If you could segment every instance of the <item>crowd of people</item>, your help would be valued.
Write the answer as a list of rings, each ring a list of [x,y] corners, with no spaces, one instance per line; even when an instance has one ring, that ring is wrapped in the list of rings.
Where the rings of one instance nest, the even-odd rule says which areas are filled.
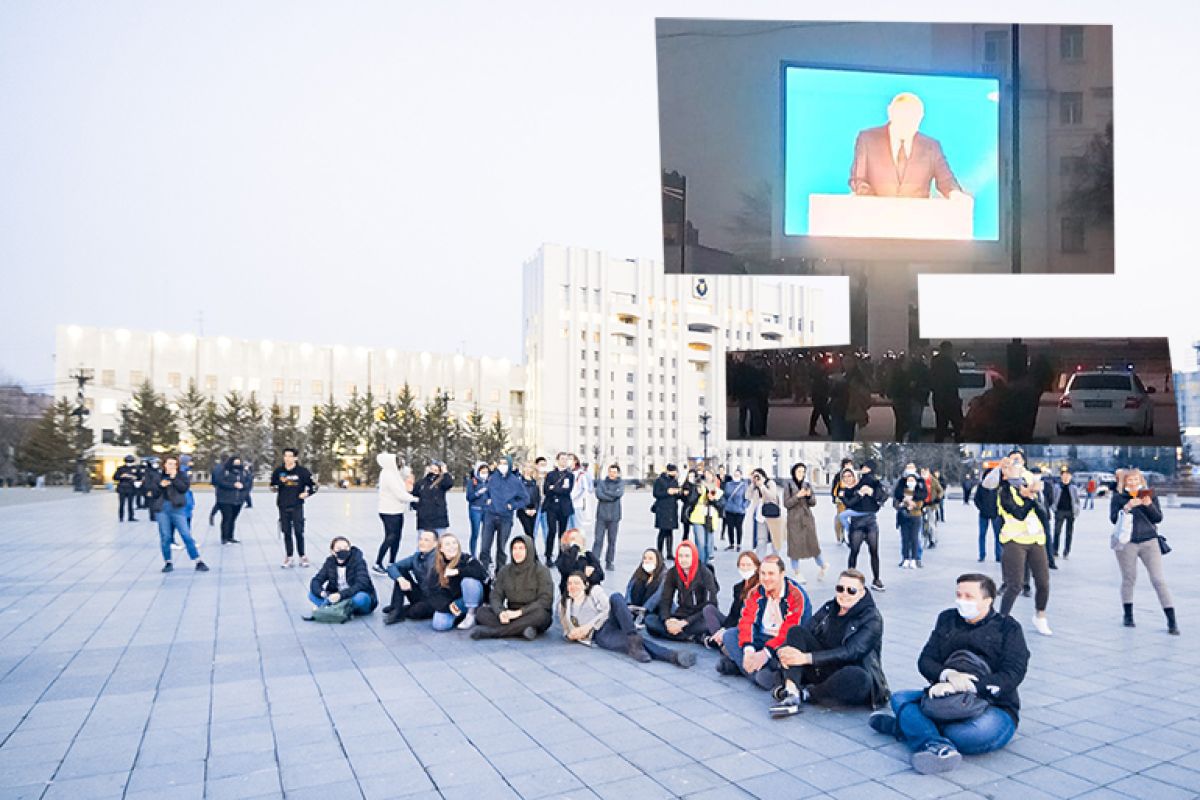
[[[940,614],[916,665],[928,686],[891,693],[882,665],[883,614],[873,595],[882,591],[879,514],[891,506],[900,545],[900,569],[921,569],[945,512],[945,489],[939,473],[909,462],[893,482],[879,475],[876,462],[844,460],[829,489],[836,542],[848,550],[829,599],[815,607],[804,569],[823,581],[833,559],[819,544],[816,488],[805,464],[795,464],[781,482],[761,470],[666,468],[653,483],[651,510],[657,537],[627,578],[614,574],[626,484],[615,464],[594,482],[586,464],[567,452],[514,467],[511,457],[476,465],[464,482],[470,532],[462,538],[451,530],[448,493],[456,482],[443,463],[429,463],[420,479],[395,454],[379,454],[378,505],[383,534],[373,562],[347,536],[337,535],[308,585],[306,619],[336,623],[373,613],[381,602],[372,570],[388,578],[383,624],[427,621],[433,632],[467,631],[472,639],[538,639],[558,624],[565,641],[617,652],[642,663],[658,660],[689,669],[701,648],[716,650],[718,673],[746,679],[771,695],[766,708],[774,718],[790,717],[813,703],[868,708],[870,727],[909,746],[913,768],[925,774],[953,769],[965,755],[994,751],[1012,739],[1019,722],[1019,694],[1030,657],[1021,626],[1011,615],[1018,598],[1035,586],[1033,628],[1050,637],[1047,610],[1055,559],[1068,559],[1083,494],[1066,469],[1050,481],[1014,450],[970,485],[979,515],[979,562],[986,562],[988,539],[1004,576],[1001,587],[988,575],[972,571],[957,577],[954,607]],[[1123,470],[1111,501],[1112,542],[1122,577],[1123,623],[1133,627],[1133,591],[1141,560],[1159,597],[1172,635],[1180,632],[1163,570],[1162,510],[1140,471]],[[118,472],[119,518],[126,517],[131,487],[158,520],[165,572],[171,570],[172,539],[177,534],[199,571],[207,571],[191,535],[190,465],[172,456],[138,474]],[[308,565],[304,544],[304,504],[318,486],[291,448],[271,475],[285,550],[284,568]],[[235,524],[254,477],[240,458],[231,455],[214,472],[222,542],[236,543]],[[714,563],[720,550],[733,551],[739,580],[723,598]],[[402,552],[406,518],[417,533],[413,552]],[[871,579],[856,564],[863,544],[868,549]]]

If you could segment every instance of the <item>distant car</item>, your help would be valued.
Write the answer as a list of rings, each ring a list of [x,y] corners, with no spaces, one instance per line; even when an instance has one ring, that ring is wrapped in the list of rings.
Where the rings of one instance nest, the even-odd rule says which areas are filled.
[[[1057,434],[1062,436],[1079,429],[1123,429],[1134,435],[1151,436],[1154,431],[1154,411],[1151,393],[1134,372],[1096,370],[1075,372],[1071,377],[1059,401],[1056,425]]]
[[[959,394],[965,414],[974,400],[995,386],[1004,383],[1004,378],[998,371],[968,363],[958,363],[960,375],[959,388]],[[936,416],[933,409],[931,400],[922,411],[921,426],[925,429],[934,429],[936,425]]]

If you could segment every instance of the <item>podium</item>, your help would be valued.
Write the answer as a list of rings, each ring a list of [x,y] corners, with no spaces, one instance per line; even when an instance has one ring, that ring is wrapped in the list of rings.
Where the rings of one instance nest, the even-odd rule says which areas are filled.
[[[973,201],[968,195],[958,199],[862,196],[850,194],[809,194],[809,236],[855,238],[937,240],[973,240]]]

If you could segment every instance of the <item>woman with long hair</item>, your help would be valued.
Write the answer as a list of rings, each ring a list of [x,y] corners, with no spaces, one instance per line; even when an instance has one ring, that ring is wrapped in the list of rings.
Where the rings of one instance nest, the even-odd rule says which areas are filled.
[[[770,554],[777,556],[783,547],[784,535],[784,523],[781,495],[778,485],[772,480],[762,468],[755,468],[751,475],[751,486],[748,493],[750,500],[750,507],[748,514],[753,521],[752,549],[757,552],[764,543],[770,547]]]
[[[559,615],[565,638],[570,641],[623,653],[642,663],[657,660],[668,662],[687,669],[695,663],[695,654],[688,652],[676,651],[645,638],[638,630],[623,596],[616,592],[607,597],[602,587],[590,587],[585,576],[577,572],[568,576],[566,584],[567,589],[559,604]]]
[[[432,626],[435,631],[446,631],[456,627],[464,631],[474,627],[476,620],[476,610],[483,602],[487,571],[477,559],[462,550],[460,541],[453,534],[447,533],[439,537],[438,549],[435,561],[432,585],[425,599],[433,609]]]
[[[1137,576],[1137,561],[1142,560],[1167,620],[1169,634],[1179,635],[1172,597],[1163,572],[1162,543],[1157,526],[1162,522],[1163,516],[1158,499],[1148,487],[1141,470],[1131,469],[1117,472],[1117,489],[1110,503],[1110,519],[1115,526],[1113,546],[1122,577],[1121,592],[1125,627],[1134,627],[1133,610],[1133,594]]]
[[[703,641],[707,647],[720,647],[725,631],[737,627],[743,607],[745,596],[758,584],[758,569],[762,562],[754,550],[744,550],[737,557],[737,569],[741,580],[732,588],[732,601],[729,612],[722,617],[717,606],[707,606],[704,610],[704,617],[708,636]]]
[[[643,622],[646,614],[657,610],[661,595],[665,566],[661,553],[655,548],[648,548],[643,553],[641,562],[631,576],[626,588],[625,599],[637,622]]]

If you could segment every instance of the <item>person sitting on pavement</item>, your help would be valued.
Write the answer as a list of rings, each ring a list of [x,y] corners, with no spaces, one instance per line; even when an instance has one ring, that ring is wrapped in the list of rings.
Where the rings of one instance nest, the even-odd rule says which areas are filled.
[[[956,607],[942,612],[918,660],[918,669],[930,684],[926,689],[893,693],[890,709],[873,712],[868,724],[879,733],[894,736],[910,748],[912,768],[923,774],[946,772],[959,766],[962,754],[971,755],[997,751],[1011,741],[1019,722],[1019,686],[1026,675],[1029,653],[1020,624],[995,609],[996,586],[989,576],[971,573],[957,578]]]
[[[803,703],[810,702],[844,706],[866,706],[876,709],[891,697],[881,662],[883,619],[866,585],[866,578],[859,570],[847,569],[839,575],[834,598],[823,605],[806,624],[793,627],[788,633],[785,646],[776,651],[785,676],[785,697],[769,709],[772,716],[783,717],[799,713]]]
[[[708,647],[721,648],[726,631],[736,628],[739,622],[746,594],[758,585],[758,570],[762,562],[755,551],[747,550],[740,553],[737,560],[737,569],[741,579],[733,588],[731,605],[728,613],[722,617],[718,607],[714,605],[705,607],[704,613],[707,635],[703,643]]]
[[[631,576],[626,588],[625,599],[637,622],[643,626],[647,614],[656,611],[660,600],[665,571],[663,559],[657,548],[648,548],[643,553],[641,563]]]
[[[476,618],[477,624],[471,633],[472,639],[521,637],[531,641],[551,627],[554,596],[554,585],[549,569],[538,560],[531,538],[522,533],[512,538],[510,545],[510,560],[498,570],[491,592],[489,604],[479,607]]]
[[[433,613],[432,607],[423,598],[436,578],[434,570],[438,543],[437,535],[432,531],[420,531],[417,542],[417,550],[407,557],[388,566],[387,573],[393,584],[392,602],[383,609],[385,625],[391,625],[407,619],[430,619]]]
[[[596,554],[586,549],[584,534],[579,528],[570,528],[564,532],[560,542],[560,551],[555,562],[560,577],[559,584],[560,596],[566,593],[566,582],[570,574],[577,572],[584,574],[590,587],[601,584],[605,577],[600,561]]]
[[[462,550],[461,544],[455,535],[447,533],[440,536],[435,561],[434,579],[425,597],[433,611],[431,624],[434,631],[448,631],[455,627],[462,630],[470,630],[476,623],[476,611],[484,600],[488,572],[477,559]]]
[[[759,687],[773,692],[781,700],[782,670],[776,651],[784,645],[791,629],[808,621],[812,612],[808,596],[800,585],[786,576],[786,568],[782,557],[771,555],[762,560],[758,573],[758,584],[746,595],[737,628],[727,630],[723,641],[725,653],[737,658],[726,656],[718,665],[718,671],[724,674],[740,674],[750,679]]]
[[[332,539],[330,546],[330,554],[310,582],[308,598],[314,610],[319,607],[334,604],[343,599],[350,600],[352,612],[355,616],[370,614],[377,606],[377,596],[366,561],[360,549],[352,545],[346,537],[339,536]],[[312,620],[311,612],[303,619]]]
[[[663,582],[662,592],[656,613],[648,614],[645,621],[647,631],[652,635],[677,641],[701,641],[706,634],[704,615],[705,608],[717,605],[718,586],[712,571],[701,564],[698,550],[693,542],[685,540],[675,549],[674,568],[667,572]]]
[[[642,663],[657,660],[669,662],[683,668],[691,667],[696,661],[694,653],[673,650],[645,638],[637,629],[624,597],[616,592],[607,597],[602,587],[590,586],[584,574],[576,572],[568,576],[567,589],[559,604],[559,615],[565,638],[570,641],[628,654],[632,658]]]

